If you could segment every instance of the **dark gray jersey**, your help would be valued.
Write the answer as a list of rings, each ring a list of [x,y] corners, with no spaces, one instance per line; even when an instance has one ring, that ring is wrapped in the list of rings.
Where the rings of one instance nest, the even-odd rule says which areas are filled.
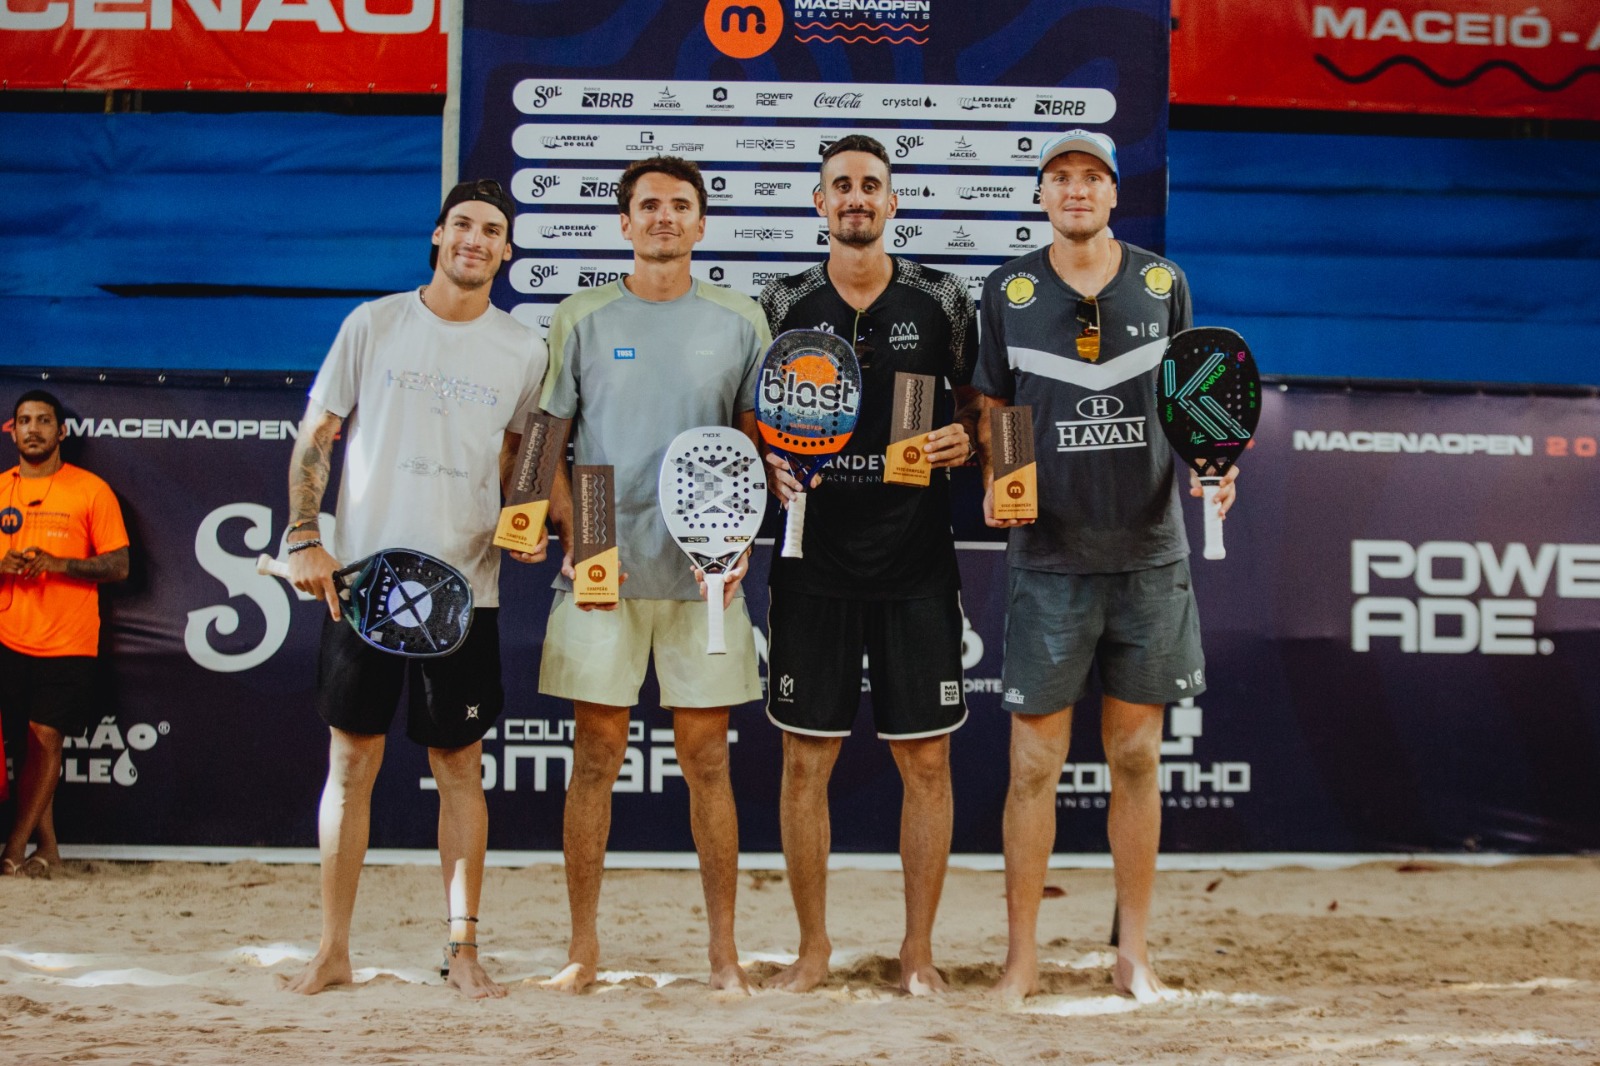
[[[1011,530],[1007,557],[1014,567],[1065,573],[1118,573],[1162,566],[1188,555],[1187,541],[1178,500],[1174,458],[1156,419],[1155,376],[1169,335],[1191,326],[1192,316],[1187,280],[1175,263],[1121,241],[1123,256],[1119,269],[1097,298],[1102,343],[1100,358],[1092,363],[1077,355],[1079,294],[1060,280],[1044,248],[1004,264],[988,277],[983,294],[980,355],[973,383],[984,394],[1033,409],[1040,514],[1038,522]]]

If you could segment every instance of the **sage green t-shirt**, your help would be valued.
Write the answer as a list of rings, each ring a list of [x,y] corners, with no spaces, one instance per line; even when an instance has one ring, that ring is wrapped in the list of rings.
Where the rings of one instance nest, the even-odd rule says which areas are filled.
[[[679,432],[701,426],[733,426],[736,414],[754,409],[756,377],[762,356],[771,339],[763,312],[750,297],[696,279],[688,293],[672,301],[650,302],[633,295],[622,281],[573,295],[557,306],[548,335],[550,364],[540,405],[552,415],[573,419],[576,463],[614,466],[621,565],[628,578],[621,588],[623,598],[698,600],[700,595],[688,560],[670,538],[657,502],[658,470],[669,444]],[[558,576],[553,587],[570,591],[570,581]]]

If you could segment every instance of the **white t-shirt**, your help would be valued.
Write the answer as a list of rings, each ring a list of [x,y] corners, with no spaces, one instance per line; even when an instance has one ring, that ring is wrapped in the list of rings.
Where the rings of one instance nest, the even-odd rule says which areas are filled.
[[[520,432],[527,414],[535,410],[548,359],[546,345],[533,330],[493,306],[473,322],[451,322],[436,316],[422,303],[419,291],[408,291],[359,305],[345,320],[312,387],[310,400],[344,420],[345,454],[337,505],[333,554],[344,565],[384,548],[406,547],[431,554],[458,568],[469,578],[477,605],[497,607],[500,552],[491,543],[500,508],[499,457],[504,431]]]

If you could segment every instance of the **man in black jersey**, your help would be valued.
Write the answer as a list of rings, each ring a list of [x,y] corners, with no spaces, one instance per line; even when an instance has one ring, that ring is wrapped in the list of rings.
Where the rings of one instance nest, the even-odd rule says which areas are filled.
[[[1166,259],[1112,238],[1107,222],[1118,197],[1115,145],[1104,135],[1075,129],[1046,143],[1040,157],[1041,203],[1053,229],[1051,245],[1002,265],[987,279],[983,299],[984,330],[975,383],[986,411],[1009,404],[1032,407],[1040,518],[1030,523],[994,520],[991,487],[983,505],[988,525],[1011,528],[1003,706],[1012,713],[1010,776],[1004,824],[1009,941],[1006,969],[995,991],[1012,998],[1037,991],[1037,917],[1055,830],[1055,791],[1069,746],[1073,705],[1084,695],[1091,666],[1098,667],[1103,693],[1101,730],[1112,781],[1108,828],[1114,865],[1120,933],[1114,984],[1144,1001],[1164,991],[1149,964],[1146,935],[1160,829],[1159,754],[1165,704],[1204,691],[1204,666],[1171,450],[1157,425],[1154,377],[1169,335],[1191,325],[1189,291],[1182,270]],[[978,425],[988,482],[992,477],[986,416]],[[1224,514],[1234,500],[1233,469],[1217,497]]]
[[[819,486],[808,502],[803,559],[774,558],[771,585],[768,715],[784,731],[781,818],[783,849],[801,931],[798,961],[768,981],[768,987],[805,992],[826,978],[831,947],[824,924],[830,832],[826,787],[843,739],[850,733],[860,701],[862,652],[866,652],[878,736],[888,740],[904,785],[900,843],[906,898],[906,929],[900,952],[902,989],[915,995],[943,991],[945,984],[932,963],[931,934],[948,860],[953,825],[948,735],[966,720],[960,651],[964,624],[949,510],[948,476],[936,469],[926,489],[883,482],[896,371],[932,375],[936,380],[935,419],[924,449],[935,469],[960,465],[972,455],[970,426],[955,418],[947,378],[965,410],[976,410],[970,382],[976,347],[975,313],[963,280],[885,253],[882,233],[896,209],[888,154],[876,139],[853,134],[834,143],[824,154],[815,207],[828,224],[829,258],[811,269],[768,285],[759,297],[774,334],[799,327],[832,331],[852,341],[863,369],[862,409],[851,441],[812,484]],[[773,455],[778,491],[787,498],[799,487]]]

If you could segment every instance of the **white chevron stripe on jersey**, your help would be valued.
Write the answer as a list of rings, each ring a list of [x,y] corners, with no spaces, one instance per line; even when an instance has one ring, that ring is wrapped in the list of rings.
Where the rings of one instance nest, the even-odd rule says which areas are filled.
[[[1164,339],[1149,342],[1102,364],[1086,363],[1040,350],[1008,345],[1009,362],[1013,369],[1072,384],[1094,392],[1100,392],[1152,370],[1160,363],[1168,343]]]

